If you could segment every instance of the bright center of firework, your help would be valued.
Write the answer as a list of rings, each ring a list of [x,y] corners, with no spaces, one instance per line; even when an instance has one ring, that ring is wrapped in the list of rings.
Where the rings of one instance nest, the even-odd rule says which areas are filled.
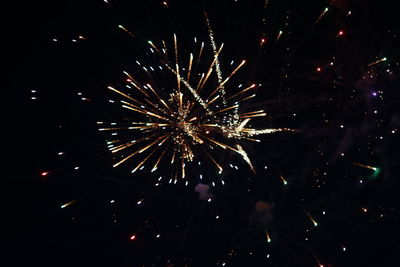
[[[190,123],[188,122],[182,121],[177,123],[177,127],[179,132],[183,132],[184,133],[188,136],[193,136],[195,132],[196,127]]]
[[[195,137],[194,139],[196,132],[195,134],[196,127],[190,123],[188,122],[182,121],[180,121],[176,123],[176,133],[175,135],[181,138],[179,138],[181,142],[178,143],[182,144],[185,140],[183,139],[186,137],[190,137],[196,141]]]

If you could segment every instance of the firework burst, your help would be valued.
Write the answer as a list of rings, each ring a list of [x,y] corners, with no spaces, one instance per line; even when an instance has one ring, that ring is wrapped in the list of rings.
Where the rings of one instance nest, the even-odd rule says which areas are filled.
[[[221,70],[220,55],[223,48],[223,44],[218,47],[214,39],[214,35],[206,14],[206,22],[208,29],[209,43],[194,41],[199,47],[196,53],[189,53],[187,63],[180,56],[177,35],[173,35],[173,48],[167,47],[167,42],[163,41],[160,47],[149,41],[149,48],[159,63],[157,68],[143,66],[138,62],[144,72],[148,82],[142,83],[133,75],[125,71],[126,80],[125,89],[120,89],[108,85],[108,89],[119,95],[122,107],[139,115],[143,121],[130,121],[130,125],[119,127],[114,123],[109,126],[99,121],[100,131],[111,131],[114,140],[108,142],[109,148],[112,153],[121,153],[121,158],[112,166],[116,167],[134,158],[138,159],[132,171],[132,173],[149,165],[151,172],[155,172],[163,161],[175,166],[172,176],[175,180],[187,177],[187,166],[196,159],[204,158],[215,166],[218,173],[222,173],[224,166],[212,154],[216,151],[227,150],[239,155],[247,164],[254,173],[255,171],[253,164],[242,145],[244,141],[261,142],[256,136],[283,131],[297,131],[289,128],[278,128],[256,129],[249,126],[249,122],[254,118],[268,116],[263,109],[242,113],[240,109],[241,105],[256,96],[254,92],[255,84],[244,86],[240,85],[234,93],[230,93],[229,80],[246,64],[245,60],[241,61],[225,78]],[[211,55],[210,59],[206,59],[207,49]],[[164,80],[159,82],[158,76]],[[164,89],[166,85],[171,89]],[[120,132],[125,132],[121,137]]]

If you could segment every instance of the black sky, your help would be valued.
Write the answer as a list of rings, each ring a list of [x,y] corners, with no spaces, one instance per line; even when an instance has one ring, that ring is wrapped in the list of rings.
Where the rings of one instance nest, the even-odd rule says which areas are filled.
[[[224,266],[297,266],[318,266],[318,260],[325,266],[396,266],[399,248],[398,163],[398,132],[400,121],[398,90],[399,68],[399,26],[394,1],[270,1],[266,10],[263,1],[168,1],[168,9],[159,1],[110,1],[112,7],[101,1],[62,1],[14,2],[4,10],[3,37],[4,93],[5,170],[3,192],[6,199],[3,220],[7,221],[5,242],[8,266]],[[256,82],[264,85],[257,91],[257,100],[245,108],[262,107],[272,114],[272,119],[261,120],[256,126],[289,127],[301,130],[300,134],[269,135],[263,138],[261,144],[252,144],[247,147],[259,171],[254,175],[244,167],[239,171],[229,170],[223,174],[226,186],[212,186],[211,180],[201,181],[194,177],[190,186],[168,184],[168,179],[159,187],[153,186],[158,178],[146,172],[131,176],[130,167],[112,168],[113,160],[107,149],[104,136],[98,132],[96,121],[114,121],[127,114],[108,104],[107,84],[121,84],[123,70],[137,68],[136,59],[150,64],[147,40],[158,42],[176,33],[183,46],[190,48],[194,36],[208,41],[203,11],[208,13],[217,41],[225,44],[225,61],[247,59],[248,65],[238,79],[246,83]],[[210,187],[211,203],[200,197],[195,187],[200,182]],[[354,162],[380,167],[381,173],[374,178],[371,170],[356,166]],[[330,10],[318,23],[313,23],[328,5]],[[134,38],[117,28],[120,24],[129,28]],[[388,61],[371,66],[367,64],[386,56]],[[305,210],[319,222],[314,228]],[[260,38],[268,37],[267,45],[260,48]],[[269,231],[272,242],[267,244],[265,230]],[[288,180],[288,186],[282,185],[280,174]],[[77,201],[63,209],[59,206],[73,200]],[[275,40],[280,29],[284,32],[280,41]],[[344,37],[337,37],[338,30],[344,30]],[[83,102],[79,93],[91,100]],[[136,240],[129,239],[136,232]]]

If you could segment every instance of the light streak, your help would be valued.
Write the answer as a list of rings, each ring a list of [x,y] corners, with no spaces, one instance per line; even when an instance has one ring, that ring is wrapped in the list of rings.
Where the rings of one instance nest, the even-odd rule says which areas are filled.
[[[383,58],[382,58],[373,62],[369,64],[368,65],[368,66],[372,66],[378,64],[387,60],[387,58],[385,57]]]
[[[317,221],[305,210],[304,211],[307,215],[315,227],[319,226],[318,225]]]
[[[364,168],[369,169],[374,171],[374,174],[373,172],[372,177],[376,177],[380,174],[381,170],[380,168],[364,164],[359,163],[357,162],[353,162],[354,165]]]
[[[277,41],[282,37],[280,36],[284,33],[280,30],[278,33],[276,40]]]
[[[370,169],[374,171],[375,171],[379,168],[375,167],[368,165],[363,164],[356,162],[355,162],[352,164],[365,168]]]
[[[285,178],[281,175],[279,175],[279,176],[282,181],[284,185],[287,185],[288,183]]]
[[[271,240],[270,235],[267,229],[265,229],[266,236],[268,244],[269,242],[270,244]]]
[[[65,208],[76,202],[76,200],[72,200],[72,201],[66,203],[60,206],[60,208],[64,209]]]
[[[317,19],[314,23],[315,24],[319,22],[324,15],[328,12],[329,8],[327,6]]]
[[[132,37],[134,37],[134,35],[126,28],[122,25],[118,25],[118,29],[119,28],[126,32],[127,33]]]

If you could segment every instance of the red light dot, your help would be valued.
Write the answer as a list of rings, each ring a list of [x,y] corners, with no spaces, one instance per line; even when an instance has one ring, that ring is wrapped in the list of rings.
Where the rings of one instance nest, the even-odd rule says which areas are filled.
[[[317,67],[316,71],[319,72],[321,71],[321,68],[319,67]]]
[[[340,36],[344,35],[344,31],[340,30],[338,34]]]
[[[133,81],[132,80],[128,78],[126,81],[129,82]]]
[[[136,235],[135,234],[131,236],[130,239],[131,240],[135,240],[136,239]]]
[[[42,171],[41,176],[47,176],[49,172],[43,172]]]

